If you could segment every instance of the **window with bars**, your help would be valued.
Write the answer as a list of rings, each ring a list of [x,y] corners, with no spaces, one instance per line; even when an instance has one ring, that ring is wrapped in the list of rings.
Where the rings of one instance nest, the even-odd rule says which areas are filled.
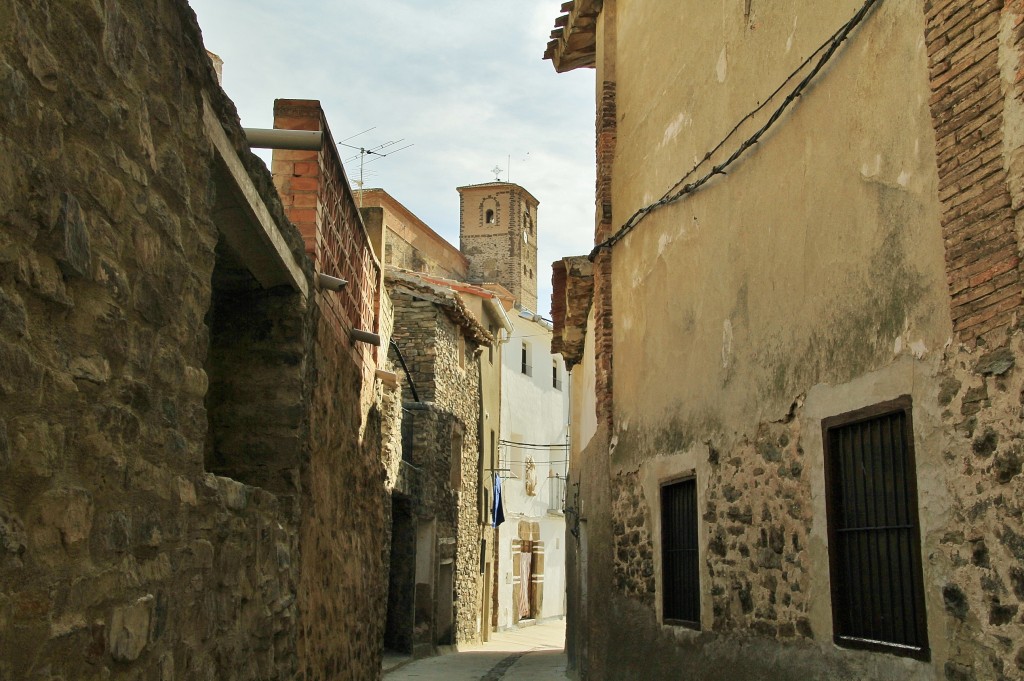
[[[910,396],[825,420],[823,425],[826,465],[826,489],[833,618],[835,643],[846,647],[878,650],[926,660],[929,656],[922,570]]]
[[[662,486],[661,491],[663,601],[663,618],[666,624],[680,625],[700,630],[700,593],[696,478],[691,478]]]

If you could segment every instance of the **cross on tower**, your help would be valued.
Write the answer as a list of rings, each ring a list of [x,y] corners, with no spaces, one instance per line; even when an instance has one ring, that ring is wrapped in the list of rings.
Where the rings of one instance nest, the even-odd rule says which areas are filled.
[[[500,168],[501,167],[496,165],[491,171],[495,174],[495,181],[500,181],[500,173],[504,171]]]

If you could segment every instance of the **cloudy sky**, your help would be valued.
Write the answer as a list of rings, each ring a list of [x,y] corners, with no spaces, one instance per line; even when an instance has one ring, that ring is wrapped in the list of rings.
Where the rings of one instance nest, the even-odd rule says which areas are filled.
[[[542,55],[562,0],[329,0],[295,2],[276,0],[190,0],[202,27],[207,48],[224,59],[223,84],[247,127],[271,127],[274,98],[319,98],[338,142],[372,128],[346,143],[372,148],[402,140],[381,151],[413,146],[365,165],[365,187],[383,187],[444,237],[458,247],[458,186],[494,180],[493,167],[501,166],[501,179],[520,183],[539,199],[539,312],[548,314],[550,295],[550,263],[560,257],[587,253],[593,243],[594,133],[594,71],[587,69],[558,75]],[[359,180],[359,158],[345,163],[350,179]],[[344,160],[359,153],[342,147]]]

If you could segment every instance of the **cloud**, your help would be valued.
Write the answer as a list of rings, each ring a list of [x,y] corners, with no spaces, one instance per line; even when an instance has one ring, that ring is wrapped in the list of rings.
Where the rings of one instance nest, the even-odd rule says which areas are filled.
[[[373,128],[349,142],[371,148],[396,139],[415,146],[367,164],[366,186],[382,186],[457,247],[458,243],[458,186],[492,180],[491,167],[502,166],[504,180],[510,155],[512,178],[540,199],[538,277],[542,290],[550,278],[548,264],[561,256],[586,253],[593,243],[594,190],[593,71],[558,74],[541,57],[562,0],[473,1],[467,0],[281,3],[277,0],[192,0],[208,47],[224,59],[224,88],[237,104],[244,125],[270,128],[275,97],[320,99],[336,140]],[[541,294],[540,312],[547,314],[550,286]],[[351,179],[359,178],[358,160],[345,166]]]

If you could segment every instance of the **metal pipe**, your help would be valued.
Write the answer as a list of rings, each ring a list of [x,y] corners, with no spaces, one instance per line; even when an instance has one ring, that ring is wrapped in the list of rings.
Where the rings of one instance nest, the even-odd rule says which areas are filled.
[[[382,342],[380,335],[367,331],[353,328],[350,333],[352,339],[356,341],[365,343],[379,347]]]
[[[390,347],[394,349],[408,381],[413,397],[416,402],[420,402],[420,399],[416,390],[415,384],[412,377],[400,348],[395,340],[392,338],[390,341]]]
[[[300,150],[319,151],[323,144],[323,131],[313,131],[253,128],[242,128],[245,134],[250,147],[289,150]]]

